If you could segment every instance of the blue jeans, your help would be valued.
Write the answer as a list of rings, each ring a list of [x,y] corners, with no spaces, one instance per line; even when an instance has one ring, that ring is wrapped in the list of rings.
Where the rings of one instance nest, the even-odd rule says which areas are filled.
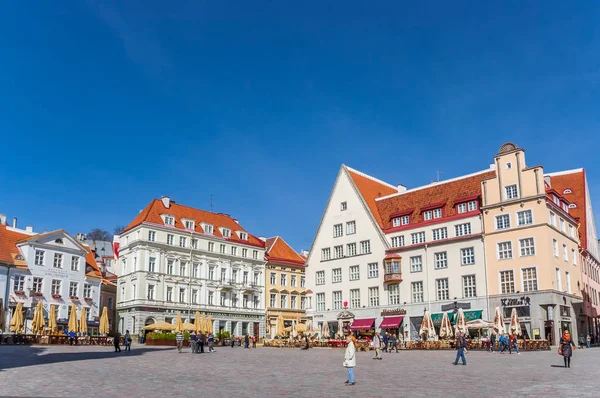
[[[457,355],[454,363],[457,364],[460,357],[460,360],[461,358],[463,364],[466,365],[466,359],[464,353],[464,348],[460,347],[462,348],[458,348],[457,353]]]
[[[352,367],[347,367],[348,375],[348,382],[353,383],[355,383],[354,370],[354,368]]]
[[[513,346],[514,350],[515,349],[518,354],[519,352],[518,344],[515,340],[515,342]]]
[[[590,348],[590,342],[586,342],[587,348]]]

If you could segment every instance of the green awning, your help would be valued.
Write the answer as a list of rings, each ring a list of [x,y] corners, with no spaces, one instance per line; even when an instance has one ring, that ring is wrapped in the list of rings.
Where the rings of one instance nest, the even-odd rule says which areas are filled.
[[[482,310],[474,310],[470,311],[464,311],[465,318],[466,322],[472,321],[478,319],[482,319]]]
[[[482,310],[471,310],[469,311],[464,311],[465,318],[466,322],[478,319],[482,319]],[[436,313],[431,315],[432,320],[434,325],[438,327],[441,326],[442,319],[443,317],[443,313]],[[457,319],[457,313],[452,311],[447,312],[449,320],[453,324],[455,324]]]
[[[431,316],[434,326],[441,326],[441,324],[443,317],[443,313],[436,313],[431,315]],[[453,312],[448,312],[448,318],[452,324],[454,321],[455,313]]]

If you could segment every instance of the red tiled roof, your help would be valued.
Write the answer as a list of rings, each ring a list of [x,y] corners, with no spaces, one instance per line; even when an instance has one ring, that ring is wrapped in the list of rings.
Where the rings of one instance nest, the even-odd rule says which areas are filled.
[[[571,203],[576,204],[576,208],[569,208],[569,214],[574,217],[579,219],[580,226],[579,231],[580,244],[582,248],[587,250],[586,210],[585,171],[582,169],[568,174],[550,175],[551,188],[558,192]],[[569,189],[573,192],[569,194],[564,194],[564,190]]]
[[[20,250],[17,247],[15,243],[29,237],[31,235],[16,232],[7,229],[7,226],[3,225],[0,225],[0,263],[5,263],[15,265],[19,267],[27,268],[25,262],[20,260],[15,260],[15,256],[21,254]]]
[[[382,219],[378,211],[378,207],[375,200],[377,198],[399,192],[396,188],[381,182],[349,168],[346,168],[353,181],[372,213],[379,225],[383,227]]]
[[[228,240],[252,245],[260,247],[264,247],[264,242],[256,237],[250,234],[238,223],[231,216],[221,213],[214,213],[181,205],[172,201],[171,200],[169,208],[165,208],[161,199],[154,199],[134,219],[125,229],[124,232],[129,230],[145,222],[164,225],[161,215],[168,214],[175,217],[175,224],[173,228],[182,230],[186,230],[182,219],[188,219],[196,221],[195,232],[204,233],[202,226],[198,223],[205,223],[213,225],[213,235],[219,237],[223,237],[218,227],[223,227],[231,230],[231,238],[225,238]],[[248,233],[248,241],[241,240],[235,231],[243,231]]]
[[[411,225],[424,221],[420,208],[425,208],[430,204],[443,204],[443,216],[446,217],[458,214],[455,205],[457,199],[468,197],[481,193],[481,181],[495,176],[495,171],[490,171],[484,172],[459,178],[446,182],[442,182],[377,201],[376,202],[377,208],[382,220],[382,228],[385,230],[392,228],[391,214],[399,214],[408,209],[414,209],[411,213]]]
[[[267,239],[266,244],[265,258],[269,261],[278,262],[283,262],[301,265],[305,265],[305,259],[299,254],[292,249],[281,237],[277,236],[272,238]]]

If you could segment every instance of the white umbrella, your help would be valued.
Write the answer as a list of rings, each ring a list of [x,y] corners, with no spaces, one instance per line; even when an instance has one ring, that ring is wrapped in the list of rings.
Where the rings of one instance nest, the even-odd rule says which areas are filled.
[[[429,339],[433,339],[438,336],[437,335],[433,323],[430,312],[426,311],[422,321],[421,328],[419,332],[419,335],[426,335]]]
[[[330,332],[329,328],[328,323],[329,322],[325,321],[322,326],[322,338],[327,339],[331,338],[330,337]]]
[[[457,319],[455,327],[455,331],[459,331],[463,333],[464,334],[466,334],[468,329],[466,323],[464,312],[462,308],[459,308],[457,316]]]
[[[342,337],[344,336],[343,329],[343,324],[341,320],[338,320],[338,333],[337,331],[338,336]]]
[[[473,320],[466,323],[468,329],[487,329],[492,328],[494,327],[494,323],[492,322],[480,319],[475,319],[477,320]]]
[[[296,338],[298,334],[297,329],[296,320],[292,321],[291,330],[291,336],[292,338]]]
[[[440,337],[443,338],[451,338],[453,335],[452,327],[447,314],[448,313],[444,312],[441,324],[440,331]]]
[[[494,330],[497,334],[502,335],[506,333],[504,322],[504,320],[501,309],[497,306],[495,310],[494,325]]]
[[[516,308],[513,308],[511,314],[510,330],[511,334],[519,336],[522,334],[520,323],[517,313]]]

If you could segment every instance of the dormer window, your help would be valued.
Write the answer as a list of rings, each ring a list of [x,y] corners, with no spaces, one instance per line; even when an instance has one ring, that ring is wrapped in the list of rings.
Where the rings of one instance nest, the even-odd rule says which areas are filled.
[[[174,226],[175,220],[175,218],[173,216],[169,215],[165,215],[164,218],[165,225],[169,225]]]
[[[572,190],[570,189],[565,189],[563,192],[563,194],[571,194],[572,192]]]
[[[457,210],[460,215],[461,214],[467,212],[467,203],[460,203],[459,205],[458,203]]]
[[[433,212],[433,217],[434,219],[441,218],[442,216],[442,209],[434,209]]]
[[[427,221],[432,219],[432,215],[433,215],[432,211],[425,211],[423,214],[423,218],[426,222]]]
[[[397,217],[392,219],[392,226],[395,227],[399,227],[401,224],[401,217]]]
[[[575,204],[569,204],[568,208],[577,208],[577,205]]]
[[[556,205],[560,206],[560,202],[559,198],[555,195],[553,195],[553,200]]]
[[[203,228],[205,233],[207,234],[211,234],[211,236],[214,232],[214,230],[213,225],[209,224],[203,224]]]
[[[238,233],[240,240],[248,240],[248,236],[246,232],[238,232]]]
[[[186,220],[184,221],[185,227],[186,229],[193,230],[195,229],[195,222],[192,220]]]
[[[59,238],[55,240],[55,243],[60,244],[64,244],[63,239],[61,238]]]
[[[222,228],[222,233],[223,237],[228,238],[232,237],[231,236],[231,230],[226,228]]]
[[[568,213],[568,208],[567,204],[563,202],[562,205],[563,210]]]
[[[478,202],[476,201],[469,201],[468,204],[468,211],[473,211],[477,210],[478,206]]]

